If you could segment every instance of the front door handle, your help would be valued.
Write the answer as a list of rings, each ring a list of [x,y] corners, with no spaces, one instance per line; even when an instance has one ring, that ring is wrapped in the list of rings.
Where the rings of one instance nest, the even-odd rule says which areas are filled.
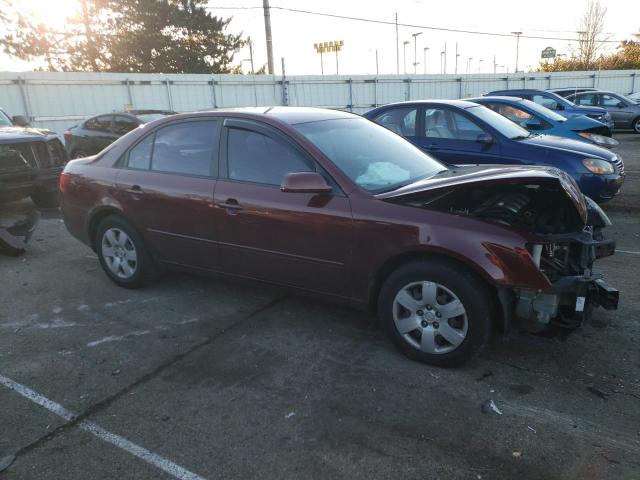
[[[438,144],[436,143],[430,143],[427,148],[430,150],[438,150],[440,148]]]

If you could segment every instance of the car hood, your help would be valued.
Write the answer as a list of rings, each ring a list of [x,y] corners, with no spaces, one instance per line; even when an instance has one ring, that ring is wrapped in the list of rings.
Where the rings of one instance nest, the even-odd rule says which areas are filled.
[[[551,167],[523,166],[484,165],[482,166],[475,165],[458,167],[444,171],[432,177],[417,181],[395,190],[375,195],[380,200],[394,199],[399,200],[419,195],[430,190],[444,190],[481,184],[509,183],[520,184],[543,181],[558,182],[585,223],[587,219],[587,208],[584,197],[576,183],[568,174],[561,170]]]
[[[581,131],[598,128],[603,128],[603,124],[600,122],[584,115],[579,115],[575,116],[569,117],[566,121],[562,123],[567,129],[574,131]]]
[[[616,154],[607,149],[600,147],[596,145],[568,138],[549,135],[534,135],[521,140],[517,140],[519,143],[533,146],[550,148],[558,150],[567,151],[586,157],[604,159],[612,162],[616,160]]]
[[[603,115],[608,112],[604,108],[596,107],[588,107],[580,105],[574,105],[570,109],[571,113],[576,114],[581,114],[585,115],[589,114],[594,115]]]
[[[29,127],[8,126],[0,127],[0,143],[14,143],[46,140],[55,136],[55,133],[49,130]]]

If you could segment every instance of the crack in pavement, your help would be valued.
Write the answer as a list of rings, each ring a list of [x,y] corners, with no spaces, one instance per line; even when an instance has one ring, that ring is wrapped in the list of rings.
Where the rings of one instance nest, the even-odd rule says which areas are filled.
[[[228,327],[221,329],[204,340],[194,345],[187,350],[172,357],[113,394],[90,406],[81,413],[72,417],[67,421],[45,435],[20,448],[13,454],[17,459],[44,445],[62,433],[80,425],[85,420],[108,407],[123,396],[154,378],[165,370],[206,346],[212,343],[227,333],[235,330],[256,316],[290,297],[290,295],[286,294],[274,298],[266,304],[240,319]]]

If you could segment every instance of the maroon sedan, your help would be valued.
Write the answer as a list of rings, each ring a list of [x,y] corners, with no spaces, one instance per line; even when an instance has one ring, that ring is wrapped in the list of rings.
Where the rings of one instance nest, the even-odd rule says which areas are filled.
[[[513,326],[535,330],[571,329],[579,326],[595,306],[617,308],[618,293],[590,270],[596,258],[614,253],[614,243],[603,239],[601,230],[610,223],[601,209],[580,193],[572,179],[558,170],[538,167],[480,166],[448,168],[387,129],[352,114],[330,110],[277,107],[180,114],[138,127],[96,156],[69,162],[61,178],[64,220],[71,233],[96,251],[104,271],[116,284],[133,289],[151,282],[161,268],[254,279],[282,285],[363,308],[375,309],[398,347],[411,358],[443,366],[457,365],[481,351],[494,327],[506,331]]]

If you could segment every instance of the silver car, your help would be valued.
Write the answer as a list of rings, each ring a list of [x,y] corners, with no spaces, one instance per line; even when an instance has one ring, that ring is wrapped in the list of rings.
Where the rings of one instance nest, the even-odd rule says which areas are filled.
[[[633,129],[636,133],[640,133],[640,105],[633,100],[617,93],[606,91],[584,92],[569,96],[567,99],[579,105],[588,106],[595,106],[605,108],[611,115],[616,129]]]

